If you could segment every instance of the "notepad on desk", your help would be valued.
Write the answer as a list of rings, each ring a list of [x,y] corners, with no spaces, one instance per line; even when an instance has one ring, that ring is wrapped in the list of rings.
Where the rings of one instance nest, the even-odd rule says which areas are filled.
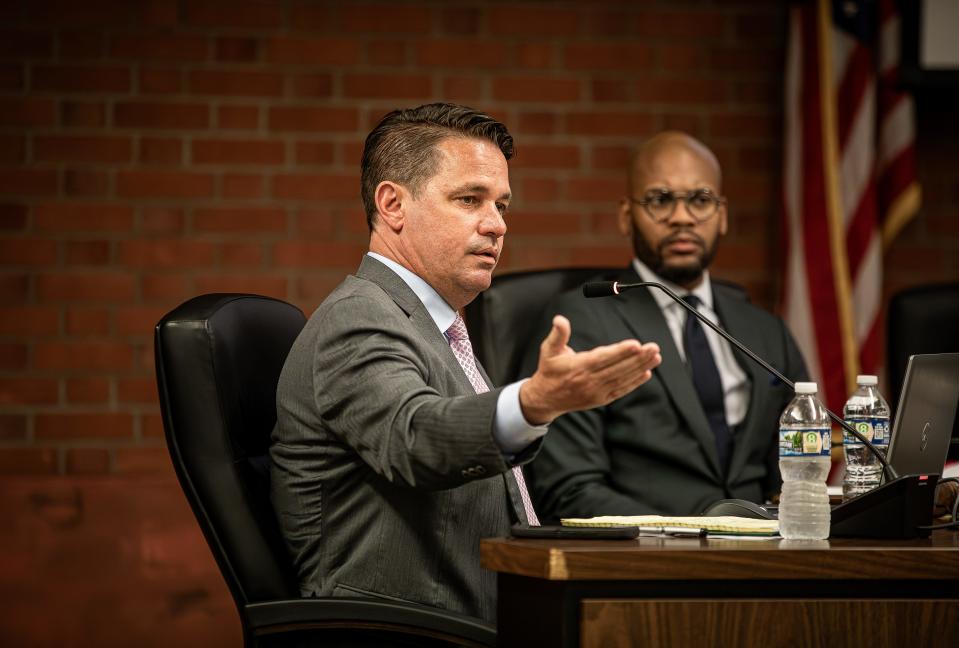
[[[637,526],[643,529],[660,528],[664,533],[668,529],[699,529],[711,534],[754,536],[772,536],[778,534],[779,524],[777,520],[770,520],[728,516],[714,517],[642,515],[638,516],[602,516],[590,518],[563,518],[560,523],[565,526],[589,526],[594,527]]]

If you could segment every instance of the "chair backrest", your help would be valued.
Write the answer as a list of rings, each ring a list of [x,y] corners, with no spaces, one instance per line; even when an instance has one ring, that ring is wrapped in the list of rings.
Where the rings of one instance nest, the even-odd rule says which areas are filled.
[[[909,288],[898,293],[890,299],[887,318],[887,368],[891,390],[886,394],[891,403],[898,403],[909,355],[919,354],[959,352],[959,336],[956,332],[959,328],[959,282]],[[959,416],[957,416],[953,431],[953,440],[959,439]],[[954,445],[949,456],[956,457],[958,453]]]
[[[523,355],[531,343],[538,346],[541,341],[532,339],[542,320],[544,308],[556,294],[579,285],[596,276],[620,274],[623,268],[563,268],[502,274],[494,277],[491,286],[465,308],[465,319],[474,351],[495,385],[502,385],[515,380],[518,376]]]
[[[156,369],[161,408],[168,446],[179,481],[241,613],[249,602],[299,597],[293,566],[281,538],[269,498],[269,449],[271,432],[276,420],[275,395],[279,375],[294,340],[306,322],[300,309],[279,300],[254,295],[208,294],[189,300],[166,315],[155,327]]]

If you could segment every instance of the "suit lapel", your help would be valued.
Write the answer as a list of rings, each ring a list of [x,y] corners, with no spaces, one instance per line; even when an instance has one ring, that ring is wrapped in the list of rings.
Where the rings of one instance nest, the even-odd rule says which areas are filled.
[[[719,465],[714,437],[684,362],[680,356],[661,310],[649,291],[657,288],[640,288],[610,298],[625,324],[641,342],[655,341],[661,349],[662,364],[653,371],[653,379],[661,382],[680,415],[685,419],[689,428],[700,444],[714,478],[719,484],[723,482]],[[638,275],[630,268],[618,279],[623,283],[640,281]]]

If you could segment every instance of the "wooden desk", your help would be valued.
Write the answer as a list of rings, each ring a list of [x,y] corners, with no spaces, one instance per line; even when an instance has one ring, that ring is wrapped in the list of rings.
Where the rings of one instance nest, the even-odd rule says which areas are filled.
[[[487,539],[481,542],[482,566],[498,572],[498,624],[501,645],[534,648],[580,646],[592,648],[678,646],[849,647],[959,646],[959,532],[939,531],[929,539],[902,541],[839,539],[809,543],[783,541],[657,538],[622,541]]]

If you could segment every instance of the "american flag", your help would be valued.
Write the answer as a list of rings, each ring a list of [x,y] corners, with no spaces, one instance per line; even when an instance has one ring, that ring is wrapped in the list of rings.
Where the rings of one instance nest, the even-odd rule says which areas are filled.
[[[894,0],[864,1],[842,0],[810,0],[791,7],[785,80],[784,177],[783,181],[785,273],[783,313],[804,354],[809,369],[829,407],[837,411],[855,388],[856,374],[877,374],[882,362],[882,262],[884,249],[919,208],[920,193],[915,171],[913,99],[896,88],[896,72],[899,59],[899,19]]]

